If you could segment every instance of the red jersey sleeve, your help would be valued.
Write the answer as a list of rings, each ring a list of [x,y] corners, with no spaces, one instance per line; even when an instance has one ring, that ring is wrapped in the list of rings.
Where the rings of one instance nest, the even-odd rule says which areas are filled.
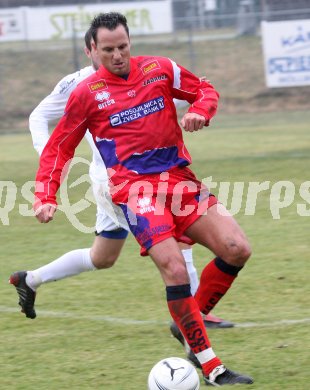
[[[62,180],[66,174],[69,162],[74,155],[75,149],[82,139],[87,129],[86,118],[85,112],[79,100],[73,93],[69,99],[63,116],[54,130],[42,153],[36,177],[35,200],[34,207],[35,211],[40,205],[48,203],[57,205],[56,195]]]
[[[216,114],[219,98],[219,94],[210,83],[206,81],[202,81],[195,75],[183,67],[177,64],[172,61],[173,73],[174,73],[173,90],[173,97],[179,99],[188,101],[191,105],[188,111],[199,114],[205,117],[207,124],[212,117]]]

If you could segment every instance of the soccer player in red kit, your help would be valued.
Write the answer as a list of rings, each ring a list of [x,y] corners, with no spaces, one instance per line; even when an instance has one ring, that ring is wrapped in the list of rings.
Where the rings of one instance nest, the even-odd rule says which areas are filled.
[[[158,268],[166,286],[167,300],[170,313],[202,367],[205,384],[216,386],[239,383],[254,383],[250,377],[230,370],[224,366],[211,347],[200,312],[207,314],[227,291],[250,256],[250,249],[247,239],[235,220],[207,189],[198,180],[189,168],[191,158],[183,142],[182,131],[178,123],[173,98],[187,100],[191,105],[180,122],[185,131],[193,132],[208,126],[211,119],[216,113],[218,94],[209,82],[203,81],[184,68],[168,58],[143,56],[131,58],[129,33],[126,18],[118,13],[99,14],[91,23],[93,44],[102,64],[98,71],[79,84],[70,97],[63,116],[49,140],[41,156],[37,179],[35,209],[38,220],[43,223],[50,222],[56,209],[56,194],[66,170],[66,165],[74,155],[75,150],[88,128],[91,133],[108,171],[113,202],[121,207],[131,230],[141,247],[141,254],[150,256]],[[177,243],[183,240],[184,235],[192,241],[208,247],[216,257],[203,268],[199,288],[194,298],[191,294],[188,275],[183,257]]]

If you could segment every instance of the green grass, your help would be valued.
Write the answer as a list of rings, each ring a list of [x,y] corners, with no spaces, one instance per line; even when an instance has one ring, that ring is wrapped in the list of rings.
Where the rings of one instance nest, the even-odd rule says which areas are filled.
[[[38,318],[31,321],[18,312],[16,292],[7,282],[8,276],[15,270],[36,268],[70,250],[90,246],[94,236],[77,231],[62,212],[57,212],[54,222],[42,226],[32,217],[21,217],[18,206],[23,203],[30,207],[30,202],[23,199],[21,192],[23,184],[34,177],[37,166],[37,158],[28,135],[7,136],[0,138],[0,177],[2,181],[14,181],[17,189],[17,198],[14,209],[9,213],[9,225],[4,226],[0,220],[1,254],[0,292],[1,296],[0,311],[0,388],[17,390],[90,389],[131,390],[145,389],[148,372],[157,361],[168,356],[184,356],[182,348],[170,335],[167,323],[170,319],[165,301],[165,291],[158,273],[150,260],[139,256],[139,248],[130,236],[121,255],[114,267],[108,270],[89,273],[40,287],[37,301]],[[213,330],[209,332],[215,351],[229,367],[253,375],[256,383],[246,388],[261,390],[307,390],[309,381],[309,264],[309,216],[298,216],[297,204],[305,204],[309,215],[310,203],[299,195],[300,184],[309,180],[310,154],[309,112],[292,113],[228,116],[219,115],[210,128],[197,133],[186,135],[186,142],[193,156],[193,168],[200,178],[212,176],[214,182],[246,182],[240,212],[236,214],[236,218],[248,235],[253,249],[253,256],[230,291],[215,309],[218,315],[240,324],[252,323],[254,327],[238,327],[228,330]],[[279,210],[280,219],[273,219],[270,209],[271,189],[279,180],[292,182],[297,192],[291,205]],[[250,181],[270,182],[269,190],[261,192],[258,196],[254,215],[245,215],[245,203],[248,185]],[[194,249],[196,267],[200,270],[212,255],[197,245]],[[80,220],[89,226],[95,222],[95,209],[93,204],[79,215]],[[84,196],[87,188],[85,184],[70,190],[70,199],[74,203]],[[82,143],[77,154],[84,157],[90,157],[87,145]],[[72,180],[88,170],[83,166],[73,173]],[[7,198],[7,191],[3,190],[1,200],[2,209]],[[298,323],[281,322],[299,319]]]

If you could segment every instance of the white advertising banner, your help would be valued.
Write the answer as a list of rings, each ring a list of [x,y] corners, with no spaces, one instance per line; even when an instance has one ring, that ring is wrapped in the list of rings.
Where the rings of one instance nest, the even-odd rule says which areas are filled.
[[[0,41],[17,41],[25,39],[25,35],[24,14],[21,8],[10,8],[6,9],[0,9]]]
[[[83,37],[85,32],[88,28],[93,17],[100,13],[114,11],[122,13],[126,16],[130,30],[131,35],[168,33],[172,32],[173,25],[172,20],[171,0],[164,0],[160,1],[132,2],[94,4],[51,7],[26,7],[11,9],[10,14],[8,8],[0,12],[0,27],[2,19],[7,25],[10,21],[5,22],[4,15],[14,15],[16,20],[19,14],[21,23],[21,31],[20,35],[13,33],[13,29],[5,26],[3,28],[3,36],[0,32],[0,41],[17,40],[23,39],[28,40],[52,40],[67,39],[72,37],[74,31],[77,36]]]
[[[262,32],[266,83],[268,87],[286,87],[310,85],[310,20],[294,20],[296,21],[266,22],[262,22]]]

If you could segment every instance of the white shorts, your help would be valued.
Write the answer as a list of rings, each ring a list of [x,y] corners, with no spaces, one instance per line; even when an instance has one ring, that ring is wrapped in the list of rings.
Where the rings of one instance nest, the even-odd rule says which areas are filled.
[[[109,193],[108,184],[108,180],[100,182],[101,183],[92,181],[92,187],[95,199],[97,204],[96,225],[96,232],[100,233],[103,231],[112,231],[121,228],[130,231],[125,217],[120,207],[113,204],[111,197]]]

